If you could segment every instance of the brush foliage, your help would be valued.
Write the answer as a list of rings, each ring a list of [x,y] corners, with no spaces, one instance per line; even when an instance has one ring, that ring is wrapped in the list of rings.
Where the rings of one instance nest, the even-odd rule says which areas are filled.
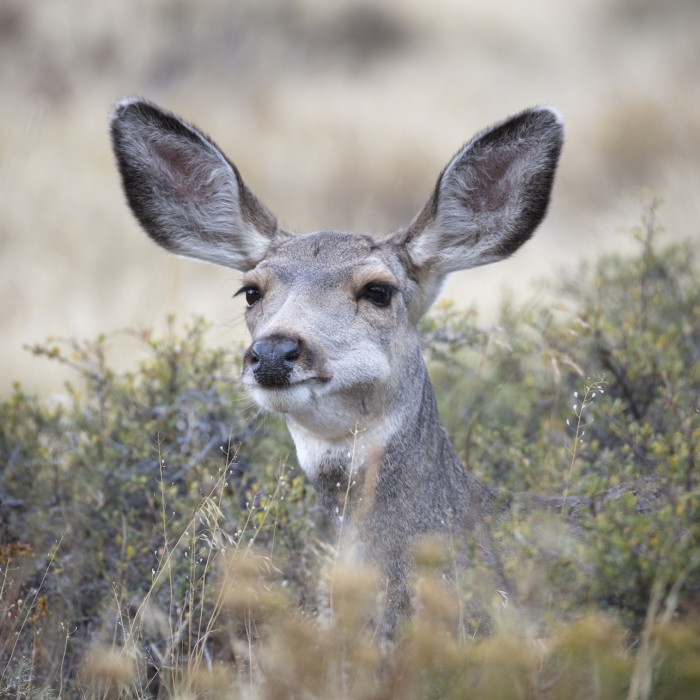
[[[582,497],[573,535],[565,512],[541,516],[516,511],[495,529],[503,571],[516,595],[506,601],[490,586],[483,566],[441,578],[451,553],[430,542],[414,554],[421,570],[414,587],[415,614],[389,649],[379,643],[372,628],[379,583],[375,572],[336,568],[327,526],[310,487],[294,468],[294,448],[281,421],[259,415],[236,383],[238,349],[211,348],[202,319],[156,339],[146,332],[131,332],[143,349],[141,364],[129,373],[110,367],[108,335],[92,341],[50,340],[31,351],[74,367],[78,381],[59,400],[38,400],[18,387],[0,406],[0,695],[14,697],[75,697],[602,698],[691,698],[700,693],[700,582],[700,276],[689,244],[659,245],[653,204],[635,231],[640,251],[632,257],[608,256],[559,281],[554,303],[503,307],[497,326],[480,328],[474,315],[444,303],[423,323],[427,354],[443,420],[463,463],[481,481],[509,492]]]

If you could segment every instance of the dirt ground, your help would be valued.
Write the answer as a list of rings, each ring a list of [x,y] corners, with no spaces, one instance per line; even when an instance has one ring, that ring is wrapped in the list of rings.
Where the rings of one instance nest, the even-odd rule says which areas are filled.
[[[373,233],[386,233],[407,223],[426,199],[442,166],[475,131],[525,107],[545,102],[557,106],[567,119],[567,139],[550,214],[535,238],[509,262],[453,275],[444,292],[460,304],[478,304],[486,324],[503,295],[522,301],[545,292],[530,283],[563,268],[574,270],[582,257],[632,245],[619,228],[638,221],[645,188],[664,199],[660,217],[673,236],[700,238],[700,3],[693,0],[572,0],[568,2],[500,0],[339,0],[199,0],[106,0],[2,0],[0,18],[0,397],[7,394],[14,379],[45,396],[60,389],[63,371],[22,349],[49,336],[88,336],[134,326],[162,327],[168,311],[185,320],[196,311],[214,321],[213,343],[233,343],[244,335],[241,300],[232,300],[238,274],[168,256],[146,240],[124,204],[107,137],[107,112],[117,98],[137,93],[177,112],[209,133],[237,164],[250,186],[289,228],[300,231],[331,227]],[[115,361],[123,366],[136,362],[136,347],[126,342],[115,345]]]

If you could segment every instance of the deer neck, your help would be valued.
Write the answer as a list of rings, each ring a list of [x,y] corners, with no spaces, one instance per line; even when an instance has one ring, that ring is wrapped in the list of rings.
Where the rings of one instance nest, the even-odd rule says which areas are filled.
[[[410,365],[401,372],[402,380],[388,399],[384,396],[382,409],[354,429],[335,438],[317,435],[292,417],[287,418],[288,427],[295,442],[299,463],[316,489],[322,506],[335,524],[368,516],[381,500],[393,498],[387,494],[394,491],[402,509],[420,511],[420,503],[433,485],[425,484],[432,479],[440,481],[440,490],[448,490],[452,481],[464,479],[465,473],[455,454],[439,419],[434,392],[421,353],[417,348]]]

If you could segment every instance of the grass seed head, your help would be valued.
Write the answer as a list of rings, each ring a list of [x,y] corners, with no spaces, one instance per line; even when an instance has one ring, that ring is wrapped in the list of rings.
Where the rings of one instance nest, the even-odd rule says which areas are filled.
[[[434,622],[448,625],[457,622],[460,614],[460,604],[455,590],[444,582],[432,577],[426,577],[419,580],[416,587],[416,606],[421,617]]]
[[[223,567],[221,578],[221,608],[234,615],[250,615],[257,618],[281,612],[288,606],[288,598],[283,589],[272,580],[278,574],[269,557],[238,551],[227,559]]]
[[[353,566],[338,564],[333,572],[332,583],[332,609],[340,625],[356,627],[367,621],[377,610],[378,600],[380,593],[380,577],[376,569],[369,567]]]
[[[436,535],[427,535],[418,539],[413,546],[413,553],[416,564],[420,570],[431,571],[439,570],[444,568],[448,560],[448,544],[444,538]]]
[[[133,650],[122,648],[123,649],[95,647],[88,652],[81,666],[81,676],[86,685],[105,697],[116,697],[122,692],[134,686],[138,680],[138,670]]]

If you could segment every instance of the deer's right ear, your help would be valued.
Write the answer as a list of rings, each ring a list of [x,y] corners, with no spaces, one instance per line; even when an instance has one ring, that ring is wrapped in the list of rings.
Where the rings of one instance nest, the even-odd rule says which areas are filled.
[[[112,142],[128,203],[139,222],[154,241],[173,253],[245,271],[253,268],[263,259],[278,230],[274,216],[246,187],[237,169],[211,140],[195,128],[177,117],[140,98],[120,101],[110,118],[110,130]]]

